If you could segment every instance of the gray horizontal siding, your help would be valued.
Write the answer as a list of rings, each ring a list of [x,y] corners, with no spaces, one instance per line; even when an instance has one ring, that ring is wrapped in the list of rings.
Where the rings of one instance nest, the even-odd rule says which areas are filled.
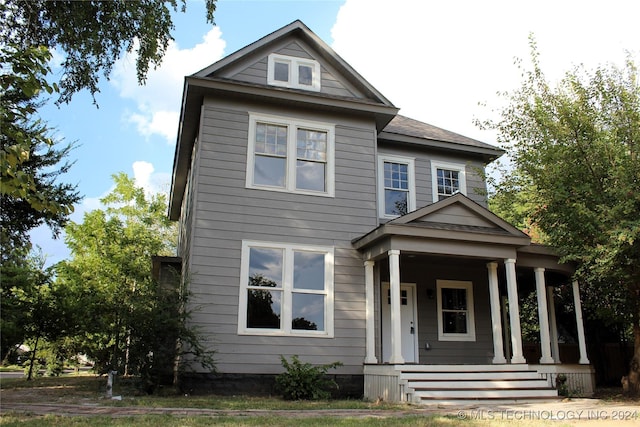
[[[336,123],[336,195],[332,198],[245,188],[248,128],[248,110],[260,111],[260,106],[226,105],[219,101],[212,101],[205,105],[199,160],[196,212],[191,248],[191,289],[196,310],[191,319],[211,340],[220,372],[274,373],[281,371],[279,354],[308,356],[313,363],[327,363],[339,360],[345,364],[344,372],[361,373],[364,350],[365,305],[364,300],[364,270],[361,255],[352,249],[350,240],[376,227],[375,200],[374,140],[375,132],[374,124],[333,116],[319,117],[318,121]],[[334,287],[334,338],[269,337],[237,334],[241,240],[254,240],[331,246],[335,248]],[[305,113],[287,111],[290,117]],[[309,120],[309,112],[301,118]]]

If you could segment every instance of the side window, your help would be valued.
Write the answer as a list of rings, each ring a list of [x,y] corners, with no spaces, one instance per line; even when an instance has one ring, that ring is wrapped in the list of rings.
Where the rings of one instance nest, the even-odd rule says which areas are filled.
[[[415,210],[415,182],[414,159],[412,158],[380,154],[378,158],[378,199],[379,217],[384,218],[394,218]]]
[[[321,68],[319,63],[315,60],[276,54],[270,54],[268,58],[268,68],[267,81],[269,85],[314,91],[320,91],[321,87]]]
[[[333,337],[333,248],[312,246],[288,245],[264,242],[245,242],[242,249],[242,259],[238,330],[239,334],[262,335],[307,335]]]
[[[295,120],[290,118],[250,114],[246,187],[333,197],[335,188],[334,177],[334,152],[335,128],[333,124]]]
[[[438,339],[444,341],[475,341],[475,326],[473,296],[473,282],[459,281],[437,280]]]
[[[465,164],[451,163],[432,161],[431,164],[432,169],[433,195],[433,201],[436,202],[444,199],[459,192],[466,195],[466,181]]]

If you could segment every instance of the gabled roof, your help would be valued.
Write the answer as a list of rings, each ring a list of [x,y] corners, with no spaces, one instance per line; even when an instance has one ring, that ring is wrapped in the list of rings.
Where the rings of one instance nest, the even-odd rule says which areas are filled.
[[[519,247],[529,245],[531,240],[526,234],[511,225],[487,209],[460,193],[392,220],[380,226],[352,242],[357,249],[362,249],[374,244],[381,239],[397,236],[486,243]]]
[[[255,52],[266,49],[278,40],[290,35],[294,35],[308,44],[313,48],[320,57],[329,63],[334,67],[346,78],[367,94],[370,99],[390,107],[394,107],[392,103],[365,79],[343,59],[327,44],[314,33],[303,23],[299,19],[289,24],[231,54],[194,74],[193,77],[214,77],[217,73],[239,60]]]
[[[504,154],[504,150],[494,146],[417,120],[400,115],[396,115],[391,121],[382,131],[379,135],[379,140],[386,140],[432,147],[450,151],[461,151],[479,154],[488,158],[486,160],[492,160]]]

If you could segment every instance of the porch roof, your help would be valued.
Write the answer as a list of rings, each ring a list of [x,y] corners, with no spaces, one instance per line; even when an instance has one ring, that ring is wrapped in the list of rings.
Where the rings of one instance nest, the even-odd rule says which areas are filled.
[[[459,192],[455,195],[392,220],[380,226],[366,234],[352,241],[353,247],[368,254],[369,258],[377,258],[392,249],[422,253],[447,254],[458,256],[468,256],[486,258],[515,258],[517,248],[530,245],[531,239],[525,234],[485,208]]]

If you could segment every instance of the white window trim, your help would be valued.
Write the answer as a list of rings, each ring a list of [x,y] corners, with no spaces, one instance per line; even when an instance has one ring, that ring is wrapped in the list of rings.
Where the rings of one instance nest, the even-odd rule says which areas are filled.
[[[272,53],[268,57],[268,72],[267,83],[271,85],[318,92],[321,88],[321,68],[319,62],[311,59],[290,56]],[[312,85],[304,85],[299,83],[298,68],[301,64],[312,68]],[[275,80],[275,62],[285,63],[289,64],[289,81],[285,81]]]
[[[378,156],[378,206],[379,218],[393,219],[398,217],[398,215],[387,215],[385,212],[385,196],[384,173],[384,163],[387,162],[399,163],[408,165],[408,179],[409,191],[407,211],[412,213],[416,208],[415,170],[415,158],[379,153]]]
[[[474,304],[473,295],[473,283],[468,281],[437,280],[436,286],[437,302],[438,338],[439,341],[476,341],[475,330]],[[441,290],[444,288],[450,288],[465,289],[467,292],[467,334],[451,333],[443,333],[442,308],[442,297]]]
[[[288,336],[300,336],[326,338],[334,338],[334,247],[303,245],[243,240],[242,244],[238,322],[238,335],[247,335]],[[248,328],[246,324],[247,312],[247,294],[249,274],[249,257],[251,248],[267,248],[280,249],[284,250],[283,269],[282,300],[281,329]],[[305,251],[325,253],[325,330],[323,331],[297,330],[291,328],[292,317],[293,269],[293,251]]]
[[[462,163],[458,163],[437,161],[431,161],[433,202],[439,202],[438,196],[437,173],[437,169],[451,170],[458,171],[460,175],[459,176],[460,187],[459,192],[465,195],[467,194],[466,179],[466,165]]]
[[[330,123],[302,120],[279,116],[249,113],[249,124],[247,158],[246,188],[320,196],[335,197],[335,125]],[[272,124],[287,127],[287,155],[284,187],[280,187],[254,184],[255,150],[256,126],[258,122]],[[326,192],[296,189],[296,142],[296,128],[311,129],[327,133],[326,184]]]

